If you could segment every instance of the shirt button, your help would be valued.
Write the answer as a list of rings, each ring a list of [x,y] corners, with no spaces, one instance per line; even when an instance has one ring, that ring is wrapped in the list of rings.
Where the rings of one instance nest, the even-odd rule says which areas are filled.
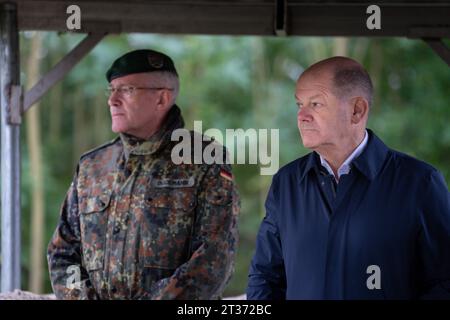
[[[113,230],[113,233],[116,234],[120,232],[120,227],[117,225],[116,225]]]

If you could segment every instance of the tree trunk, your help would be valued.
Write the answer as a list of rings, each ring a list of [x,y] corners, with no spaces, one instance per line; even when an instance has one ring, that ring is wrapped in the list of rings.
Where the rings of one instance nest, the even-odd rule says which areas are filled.
[[[333,48],[333,56],[347,56],[348,54],[348,38],[341,37],[337,37],[334,39]]]
[[[32,199],[31,214],[31,230],[30,259],[31,263],[29,283],[29,287],[32,292],[41,293],[43,289],[43,258],[45,255],[43,243],[44,227],[44,201],[43,178],[42,161],[41,157],[42,153],[42,147],[40,123],[39,110],[40,110],[38,102],[25,114],[27,142],[29,150],[30,159],[31,195]],[[38,81],[39,75],[40,54],[42,45],[42,34],[37,31],[31,40],[31,51],[27,63],[27,77],[26,86],[28,90]]]
[[[61,112],[63,107],[62,103],[63,101],[62,96],[63,98],[63,82],[59,82],[50,90],[49,109],[49,127],[48,131],[49,143],[52,144],[57,143],[61,138],[61,119],[62,121]]]
[[[110,127],[109,108],[107,104],[107,98],[103,95],[97,95],[93,100],[95,104],[89,107],[94,108],[94,123],[92,124],[94,128],[94,133],[95,137],[93,137],[94,145],[95,146],[105,143],[108,139],[110,132]]]
[[[73,146],[73,163],[75,167],[79,159],[82,154],[87,151],[88,147],[87,134],[88,127],[86,122],[87,122],[85,111],[85,100],[82,87],[78,87],[75,94],[74,98],[75,100],[73,104],[74,109],[73,118],[73,137],[74,141]]]
[[[48,134],[49,138],[48,141],[50,145],[56,144],[60,141],[62,136],[63,120],[63,114],[64,108],[68,108],[63,98],[64,96],[64,81],[65,77],[51,88],[49,92],[49,125]],[[67,45],[67,39],[64,37],[58,37],[58,41],[60,45],[55,52],[49,52],[50,59],[51,63],[51,67],[55,66],[62,58],[66,54],[68,50]]]
[[[252,59],[251,84],[252,106],[255,126],[256,130],[269,127],[274,116],[271,111],[272,105],[269,104],[274,101],[272,101],[269,88],[270,86],[267,56],[265,54],[265,47],[264,42],[261,38],[255,37],[251,40],[251,55]],[[259,176],[258,190],[259,206],[259,211],[263,217],[265,215],[264,204],[267,192],[271,182],[271,176],[261,175],[259,170],[258,172]],[[266,146],[261,146],[264,147],[269,148],[271,143],[278,143],[278,141],[269,141],[270,137],[270,128],[267,133],[269,135]],[[259,134],[256,142],[259,150]]]

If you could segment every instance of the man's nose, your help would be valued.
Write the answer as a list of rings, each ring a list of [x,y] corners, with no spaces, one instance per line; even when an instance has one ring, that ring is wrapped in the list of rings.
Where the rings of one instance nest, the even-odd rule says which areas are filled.
[[[306,121],[308,122],[312,120],[312,116],[311,116],[309,111],[308,108],[304,107],[303,107],[298,110],[297,117],[299,121]]]
[[[121,102],[120,97],[120,95],[116,92],[118,91],[113,91],[108,98],[108,105],[111,106],[119,106]]]

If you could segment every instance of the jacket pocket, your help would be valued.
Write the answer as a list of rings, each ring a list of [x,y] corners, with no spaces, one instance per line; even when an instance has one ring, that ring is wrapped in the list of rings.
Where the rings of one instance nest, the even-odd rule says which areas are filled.
[[[141,281],[142,281],[141,286],[145,291],[149,292],[153,292],[158,289],[155,287],[155,283],[163,279],[169,278],[170,277],[174,274],[175,270],[175,269],[170,268],[152,267],[145,267],[142,274]]]
[[[111,194],[101,194],[103,195],[87,197],[79,203],[80,217],[80,224],[82,244],[83,263],[87,271],[93,271],[103,269],[104,259],[104,249],[108,219],[107,210],[110,204],[111,198]]]
[[[231,204],[232,202],[232,194],[229,189],[223,188],[217,188],[219,189],[211,190],[206,190],[208,191],[206,195],[206,200],[209,204],[219,206],[227,206]]]
[[[156,188],[148,191],[145,197],[145,204],[144,217],[145,219],[143,235],[143,246],[145,254],[144,261],[144,267],[168,269],[175,269],[188,259],[190,239],[194,220],[196,204],[196,188]]]

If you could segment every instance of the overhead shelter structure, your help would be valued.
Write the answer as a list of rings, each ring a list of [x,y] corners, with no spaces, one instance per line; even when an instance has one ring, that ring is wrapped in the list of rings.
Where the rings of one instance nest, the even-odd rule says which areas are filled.
[[[380,9],[381,29],[368,29],[366,22],[371,14],[367,9],[374,1],[252,0],[107,0],[30,0],[0,1],[0,17],[1,39],[0,43],[1,139],[1,292],[7,292],[20,288],[20,169],[21,165],[20,148],[20,128],[22,115],[54,85],[66,75],[106,34],[135,33],[187,34],[227,35],[292,36],[400,37],[422,39],[450,66],[450,50],[442,40],[450,37],[450,1],[393,1],[382,0],[375,3]],[[66,9],[75,4],[80,10],[80,32],[87,36],[29,90],[25,92],[20,84],[19,41],[19,32],[29,30],[68,32],[67,20],[73,12]]]

